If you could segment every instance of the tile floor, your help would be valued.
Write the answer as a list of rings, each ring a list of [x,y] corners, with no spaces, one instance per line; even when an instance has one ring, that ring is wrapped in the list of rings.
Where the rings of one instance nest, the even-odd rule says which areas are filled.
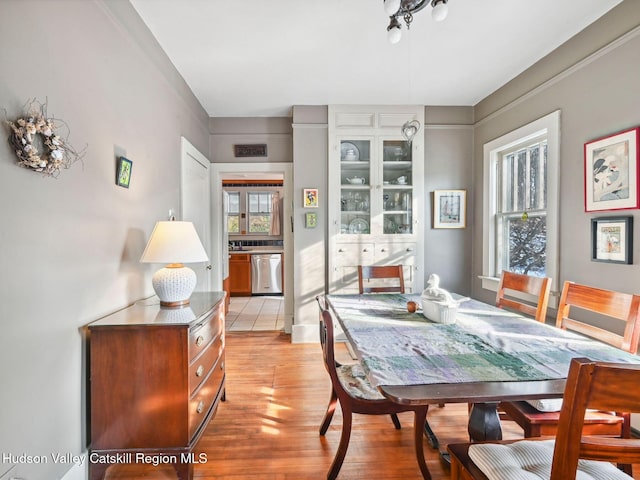
[[[253,296],[251,297],[231,297],[229,311],[226,317],[226,331],[263,331],[280,330],[284,328],[284,296]]]

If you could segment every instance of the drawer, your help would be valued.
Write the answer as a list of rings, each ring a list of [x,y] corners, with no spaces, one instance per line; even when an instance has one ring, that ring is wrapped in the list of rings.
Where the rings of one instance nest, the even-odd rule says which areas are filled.
[[[416,244],[407,242],[408,243],[376,243],[376,264],[386,264],[391,265],[395,264],[412,265],[414,264],[416,253]]]
[[[355,244],[338,244],[336,247],[335,264],[337,267],[346,266],[368,265],[373,263],[375,251],[373,243]]]
[[[189,391],[191,395],[208,376],[211,370],[223,353],[224,341],[223,336],[219,336],[212,341],[207,347],[191,364],[189,368]]]
[[[225,374],[224,365],[224,353],[213,368],[209,376],[196,392],[192,395],[189,401],[188,413],[189,417],[189,438],[192,440],[218,398],[217,396],[221,389]]]
[[[190,362],[204,350],[214,338],[222,334],[223,325],[224,325],[221,309],[223,307],[222,302],[208,319],[190,329],[189,334],[189,345],[188,349]]]
[[[250,261],[250,254],[231,254],[230,257],[229,261],[232,263],[249,263]]]

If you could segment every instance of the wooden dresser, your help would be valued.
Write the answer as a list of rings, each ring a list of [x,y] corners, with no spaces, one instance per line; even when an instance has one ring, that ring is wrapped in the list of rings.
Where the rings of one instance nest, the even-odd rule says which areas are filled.
[[[144,300],[89,325],[90,403],[90,431],[89,478],[93,480],[102,479],[110,465],[119,463],[172,464],[181,480],[191,479],[194,463],[206,461],[205,457],[192,451],[201,434],[215,414],[218,404],[225,396],[224,292],[193,293],[189,305],[182,308],[160,308],[158,298]]]

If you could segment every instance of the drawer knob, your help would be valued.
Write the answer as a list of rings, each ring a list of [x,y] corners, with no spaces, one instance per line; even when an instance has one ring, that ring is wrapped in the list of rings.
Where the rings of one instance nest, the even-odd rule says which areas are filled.
[[[225,365],[224,362],[221,362],[220,369],[223,370],[224,370]]]
[[[338,248],[338,252],[340,253],[343,253],[344,251],[344,250],[340,248],[339,250]]]
[[[204,367],[205,366],[201,365],[197,368],[196,372],[196,376],[198,377],[201,377],[204,372]]]
[[[368,250],[369,249],[365,248],[364,247],[363,252],[368,252]]]
[[[201,346],[204,341],[204,337],[201,335],[197,337],[196,342],[195,342],[197,346]]]
[[[381,252],[386,252],[387,251],[384,247],[383,249],[382,247]]]
[[[200,401],[197,406],[196,410],[198,414],[202,413],[203,410],[205,405],[203,401]]]

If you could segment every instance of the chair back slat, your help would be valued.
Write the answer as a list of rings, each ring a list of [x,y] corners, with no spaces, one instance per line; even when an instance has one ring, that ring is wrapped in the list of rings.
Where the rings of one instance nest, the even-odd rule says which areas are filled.
[[[574,480],[579,458],[611,462],[622,464],[640,463],[640,440],[591,436],[582,436],[586,409],[602,409],[614,411],[640,412],[640,365],[594,362],[583,358],[572,360],[565,389],[563,406],[561,411],[555,446],[550,480]]]
[[[405,293],[403,269],[403,265],[383,265],[385,266],[373,265],[368,266],[358,265],[358,277],[359,293]],[[395,280],[393,285],[380,284],[380,282],[368,283],[372,280]]]
[[[612,291],[566,281],[564,285],[560,301],[556,322],[557,327],[578,332],[631,353],[636,353],[638,349],[638,344],[640,337],[640,296],[626,293]],[[604,329],[586,322],[570,317],[572,307],[599,314],[620,322],[624,322],[624,333],[621,335],[614,333],[615,328],[611,329]]]
[[[551,283],[551,278],[545,277],[537,277],[506,271],[502,271],[501,278],[496,298],[496,306],[513,310],[532,316],[537,320],[544,323],[545,322]],[[533,303],[528,303],[522,299],[514,297],[513,291],[524,295]]]

